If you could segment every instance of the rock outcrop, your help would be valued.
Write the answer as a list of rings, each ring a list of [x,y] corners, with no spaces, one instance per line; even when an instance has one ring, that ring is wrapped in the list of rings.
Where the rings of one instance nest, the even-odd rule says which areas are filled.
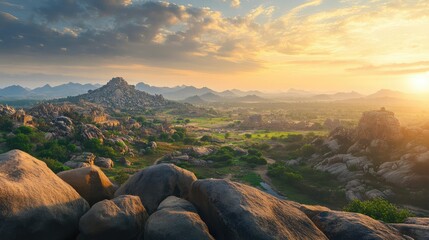
[[[195,208],[189,201],[172,196],[170,196],[163,201],[159,206],[157,211],[150,216],[146,224],[144,237],[145,239],[168,240],[172,239],[179,240],[215,240],[210,234],[206,224],[202,221]]]
[[[119,110],[132,111],[139,111],[147,109],[154,109],[177,105],[176,103],[166,100],[160,95],[151,95],[145,92],[139,91],[135,89],[135,86],[129,85],[122,77],[117,77],[110,80],[107,84],[102,87],[85,94],[74,97],[67,98],[68,101],[75,102],[85,101],[98,104],[104,107],[115,111]]]
[[[82,137],[86,140],[98,139],[99,140],[102,142],[103,142],[105,138],[101,130],[94,125],[92,124],[85,124],[82,126],[81,133]]]
[[[58,176],[73,187],[83,198],[87,200],[90,205],[92,205],[102,200],[106,199],[110,199],[114,196],[115,189],[113,185],[107,177],[99,168],[95,166],[81,168],[65,171],[58,173]]]
[[[329,239],[334,240],[352,239],[369,240],[382,240],[389,239],[394,240],[407,239],[399,233],[396,229],[362,214],[333,211],[324,211],[311,218],[318,228],[322,230]]]
[[[114,163],[112,159],[108,158],[101,157],[97,157],[94,162],[95,165],[99,167],[110,169],[110,168],[114,167]]]
[[[14,150],[0,155],[0,238],[5,240],[32,239],[36,240],[55,239],[72,239],[77,235],[79,218],[89,209],[89,205],[73,188],[63,181],[48,168],[45,163],[36,159],[24,152],[18,150]]]
[[[96,156],[92,153],[88,152],[84,152],[81,154],[72,156],[71,160],[64,163],[64,165],[74,169],[76,168],[89,167],[93,165],[96,158]]]
[[[159,164],[145,169],[138,172],[132,176],[116,191],[115,196],[126,195],[126,194],[139,196],[141,198],[142,202],[149,214],[152,214],[158,207],[158,206],[163,200],[169,196],[175,196],[184,198],[188,197],[191,188],[191,184],[197,179],[193,173],[171,164]]]
[[[307,216],[293,205],[251,187],[238,183],[232,182],[225,180],[198,180],[192,184],[192,192],[190,196],[190,200],[197,208],[202,218],[208,226],[212,235],[217,239],[290,239],[327,239],[323,233],[315,226]]]
[[[398,120],[391,111],[386,111],[383,107],[381,110],[364,112],[356,130],[357,140],[370,141],[376,139],[383,140],[388,142],[392,142],[400,140],[404,137],[401,130],[400,124]]]
[[[138,196],[123,195],[111,200],[104,200],[95,204],[91,208],[80,220],[79,224],[80,234],[77,240],[115,240],[119,239],[124,240],[137,240],[142,239],[145,222],[148,218],[148,215]]]

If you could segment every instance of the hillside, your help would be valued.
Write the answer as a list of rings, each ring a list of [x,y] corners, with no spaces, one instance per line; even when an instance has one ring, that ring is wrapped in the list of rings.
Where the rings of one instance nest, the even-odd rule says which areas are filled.
[[[122,78],[118,77],[112,79],[105,85],[95,90],[89,92],[85,94],[60,100],[61,101],[68,101],[76,103],[79,102],[89,102],[101,105],[104,108],[116,111],[141,111],[155,109],[161,109],[169,107],[180,106],[180,104],[165,99],[160,95],[152,95],[135,89],[135,86],[129,84]]]

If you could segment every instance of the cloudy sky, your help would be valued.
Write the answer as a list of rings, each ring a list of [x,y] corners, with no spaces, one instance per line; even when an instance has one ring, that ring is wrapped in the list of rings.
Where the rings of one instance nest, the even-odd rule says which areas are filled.
[[[153,1],[127,0],[0,0],[0,87],[13,84],[20,84],[31,87],[49,83],[53,85],[71,81],[104,83],[114,76],[121,76],[133,84],[140,81],[159,86],[186,85],[207,86],[218,90],[234,88],[279,91],[295,88],[326,91],[349,90],[368,92],[383,88],[413,91],[421,90],[429,76],[429,1],[425,0],[192,0]]]

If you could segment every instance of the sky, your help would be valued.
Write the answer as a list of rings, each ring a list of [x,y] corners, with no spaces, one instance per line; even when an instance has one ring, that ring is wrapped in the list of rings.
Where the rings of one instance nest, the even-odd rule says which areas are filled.
[[[0,87],[16,84],[33,87],[48,83],[54,85],[69,82],[104,83],[113,77],[121,76],[131,83],[143,82],[157,86],[193,85],[199,87],[206,86],[218,90],[237,88],[245,90],[284,91],[290,88],[323,91],[356,91],[367,93],[384,88],[412,92],[429,92],[429,1],[425,0],[199,0],[154,1],[134,0],[0,0]]]

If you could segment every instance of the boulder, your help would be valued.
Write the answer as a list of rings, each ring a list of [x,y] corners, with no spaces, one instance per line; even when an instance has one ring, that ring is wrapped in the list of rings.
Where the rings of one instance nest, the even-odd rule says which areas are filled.
[[[412,217],[410,217],[406,219],[404,223],[409,224],[414,224],[418,225],[429,226],[429,218]]]
[[[309,239],[327,239],[325,235],[315,226],[307,216],[292,204],[278,199],[255,188],[246,185],[225,180],[218,180],[211,179],[207,180],[198,180],[192,184],[192,191],[190,196],[190,200],[197,208],[200,215],[208,226],[212,235],[217,239]]]
[[[101,157],[97,157],[95,160],[94,164],[99,167],[110,169],[111,168],[114,166],[114,162],[111,160],[113,159]]]
[[[393,240],[398,239],[408,239],[403,236],[395,229],[383,223],[362,214],[334,211],[324,211],[312,217],[312,219],[319,229],[323,231],[328,238],[332,240],[354,239],[365,240],[382,240],[389,239]]]
[[[159,206],[157,211],[150,216],[146,224],[144,237],[145,239],[168,240],[172,239],[179,240],[215,240],[210,234],[206,224],[202,221],[195,208],[191,203],[183,199],[178,198],[174,196],[170,196],[163,201]]]
[[[89,209],[89,205],[73,188],[63,181],[48,168],[45,163],[19,150],[14,150],[0,155],[0,233],[1,239],[13,240],[26,239],[42,240],[47,239],[72,239],[77,235],[79,218]]]
[[[69,160],[75,162],[80,162],[87,163],[91,165],[93,165],[96,158],[96,157],[93,153],[87,152],[83,152],[82,154],[71,156],[73,157]]]
[[[198,178],[191,172],[171,164],[160,164],[149,167],[138,172],[132,176],[116,191],[115,196],[128,194],[133,195],[140,196],[142,202],[149,214],[152,214],[163,200],[169,196],[175,196],[184,198],[188,197],[191,188],[191,184]]]
[[[418,240],[420,239],[424,240],[425,239],[429,239],[429,226],[420,225],[412,224],[391,224],[394,228],[398,229],[402,234],[406,235]]]
[[[113,197],[115,189],[111,182],[103,172],[99,168],[95,166],[89,167],[74,169],[58,173],[58,176],[73,187],[81,196],[87,200],[90,205],[92,205],[102,200],[106,199],[110,199]]]
[[[395,116],[393,112],[382,109],[381,110],[364,112],[358,124],[356,131],[358,141],[371,141],[375,139],[383,140],[387,142],[392,142],[401,140],[403,137],[400,124],[398,120]]]
[[[120,163],[125,166],[130,166],[133,164],[131,162],[124,157],[121,157],[119,160]]]
[[[103,142],[105,138],[101,130],[94,125],[92,124],[84,124],[82,127],[81,132],[81,136],[86,140],[98,139],[99,140],[102,142]]]
[[[81,168],[90,167],[91,165],[92,164],[81,162],[68,161],[64,163],[64,165],[73,169]]]
[[[111,200],[104,200],[93,205],[89,211],[80,219],[79,224],[80,234],[77,240],[114,240],[118,239],[125,240],[129,240],[142,239],[145,223],[148,218],[148,215],[138,196],[123,195]]]

